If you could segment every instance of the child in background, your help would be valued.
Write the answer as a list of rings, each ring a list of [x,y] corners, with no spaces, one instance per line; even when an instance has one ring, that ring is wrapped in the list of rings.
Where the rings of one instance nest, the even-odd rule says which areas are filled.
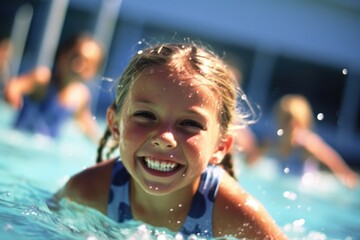
[[[25,74],[12,79],[8,83],[5,89],[4,96],[6,101],[14,108],[19,109],[19,113],[15,122],[15,128],[52,137],[58,137],[61,125],[71,116],[74,116],[82,131],[92,140],[97,142],[100,138],[100,134],[89,107],[91,97],[90,91],[84,83],[93,79],[101,67],[104,56],[103,48],[99,43],[89,36],[85,35],[78,35],[69,39],[62,45],[58,49],[55,59],[53,71],[44,66],[40,66]]]
[[[194,43],[186,44],[164,44],[140,51],[134,57],[120,78],[115,103],[107,112],[108,129],[101,143],[99,154],[100,163],[73,176],[55,196],[56,201],[65,198],[96,209],[116,221],[121,222],[133,219],[158,227],[164,227],[174,232],[179,232],[186,236],[193,234],[204,237],[220,237],[231,236],[236,238],[259,239],[285,239],[284,235],[260,203],[241,188],[236,180],[230,176],[223,168],[218,166],[232,145],[232,123],[242,121],[242,115],[236,113],[238,84],[222,60],[204,47],[198,46]],[[102,149],[111,135],[118,143],[120,158],[101,162]]]
[[[358,177],[356,173],[349,168],[341,156],[318,135],[312,130],[313,126],[313,114],[310,103],[304,96],[296,94],[287,94],[280,98],[273,108],[273,114],[277,124],[278,134],[277,138],[269,140],[261,147],[263,154],[273,157],[278,160],[282,170],[289,174],[303,175],[312,172],[316,169],[318,164],[313,164],[319,162],[329,168],[344,185],[350,188],[354,188],[358,182]]]

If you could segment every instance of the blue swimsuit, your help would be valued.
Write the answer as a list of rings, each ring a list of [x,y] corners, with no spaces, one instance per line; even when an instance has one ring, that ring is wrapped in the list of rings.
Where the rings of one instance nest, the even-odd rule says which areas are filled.
[[[34,133],[39,133],[47,136],[54,137],[58,136],[60,128],[63,122],[67,120],[73,112],[73,111],[64,107],[59,104],[57,97],[57,91],[55,86],[51,85],[44,99],[40,101],[33,100],[26,96],[23,101],[23,106],[20,111],[15,122],[14,127],[17,129],[23,130]]]
[[[180,231],[180,232],[186,236],[193,234],[199,235],[203,237],[212,237],[212,214],[214,202],[222,175],[224,171],[221,167],[209,165],[203,173],[201,179],[199,187],[192,201],[192,204],[188,215]],[[108,207],[108,217],[118,222],[122,222],[133,219],[131,212],[129,197],[129,181],[130,177],[129,174],[123,165],[121,161],[116,161],[113,167],[111,184]]]

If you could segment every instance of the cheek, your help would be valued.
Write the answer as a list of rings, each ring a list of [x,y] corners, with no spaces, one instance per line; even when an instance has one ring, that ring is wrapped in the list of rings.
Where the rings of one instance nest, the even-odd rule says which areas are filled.
[[[125,120],[121,122],[119,132],[120,145],[125,149],[130,148],[142,143],[144,139],[145,139],[147,134],[146,129],[139,127],[138,125]]]
[[[195,136],[197,137],[194,137],[187,139],[186,143],[187,143],[188,152],[193,156],[199,159],[205,158],[208,156],[206,155],[208,152],[206,144],[207,146],[207,144],[204,138],[200,136]]]

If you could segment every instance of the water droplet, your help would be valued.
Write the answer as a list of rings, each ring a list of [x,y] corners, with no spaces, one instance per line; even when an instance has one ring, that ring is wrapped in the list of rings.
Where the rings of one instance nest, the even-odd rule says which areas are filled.
[[[322,113],[318,113],[317,115],[317,119],[320,121],[324,119],[324,114]]]
[[[196,235],[195,234],[191,234],[188,238],[188,240],[197,240],[198,239]]]
[[[347,75],[348,73],[348,69],[344,68],[342,71],[343,76],[344,75]]]
[[[297,194],[293,192],[289,191],[285,191],[283,194],[283,197],[289,200],[292,200],[293,201],[297,199]]]
[[[156,239],[159,240],[166,240],[167,238],[165,234],[164,233],[160,233],[158,234]]]
[[[114,82],[114,79],[109,77],[102,77],[101,80],[104,81],[110,82]]]
[[[283,129],[278,129],[277,131],[277,135],[280,136],[282,136],[284,132]]]
[[[285,169],[283,170],[285,174],[288,174],[290,171],[290,169],[286,167],[287,168],[283,168]]]
[[[184,239],[182,235],[179,233],[177,233],[174,238],[176,240],[183,240]]]

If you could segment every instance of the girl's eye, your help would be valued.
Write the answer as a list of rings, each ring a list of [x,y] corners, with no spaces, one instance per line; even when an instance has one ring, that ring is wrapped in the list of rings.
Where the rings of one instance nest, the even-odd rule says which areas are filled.
[[[192,120],[185,120],[181,122],[181,125],[187,127],[191,127],[201,129],[201,130],[205,130],[205,127],[203,125],[196,121]]]
[[[153,113],[146,111],[141,111],[134,113],[133,116],[136,117],[147,119],[154,120],[156,119],[156,117]]]

